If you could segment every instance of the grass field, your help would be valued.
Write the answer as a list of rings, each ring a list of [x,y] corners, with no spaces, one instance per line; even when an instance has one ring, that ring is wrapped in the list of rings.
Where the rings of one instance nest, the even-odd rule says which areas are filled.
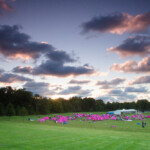
[[[38,121],[28,121],[27,119],[29,116],[26,117],[17,117],[15,116],[10,118],[8,117],[0,117],[0,150],[42,150],[101,150],[150,150],[150,119],[145,120],[147,124],[143,129],[141,125],[137,125],[137,123],[141,123],[141,121],[137,120],[129,122],[127,121],[119,121],[107,120],[94,122],[88,121],[80,121],[79,117],[77,121],[69,121],[69,124],[64,125],[60,124],[57,124],[52,121],[47,121],[43,123],[39,123]],[[35,116],[30,116],[30,117],[34,118],[38,118]],[[113,128],[112,126],[117,126]]]

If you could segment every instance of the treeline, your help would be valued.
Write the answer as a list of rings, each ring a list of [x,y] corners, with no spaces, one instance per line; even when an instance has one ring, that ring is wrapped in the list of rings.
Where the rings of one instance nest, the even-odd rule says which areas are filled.
[[[150,102],[147,100],[143,99],[136,102],[126,102],[122,103],[116,102],[109,103],[111,102],[104,103],[104,101],[100,99],[98,100],[92,99],[94,98],[89,98],[73,97],[68,100],[62,98],[54,99],[56,100],[46,98],[41,96],[37,94],[33,95],[31,91],[27,91],[24,89],[13,89],[10,87],[6,87],[4,88],[0,88],[0,114],[1,116],[8,115],[6,116],[20,115],[24,116],[25,115],[30,115],[37,114],[35,115],[42,114],[56,113],[69,112],[88,112],[105,111],[109,111],[119,109],[136,109],[143,112],[144,111],[150,111]]]

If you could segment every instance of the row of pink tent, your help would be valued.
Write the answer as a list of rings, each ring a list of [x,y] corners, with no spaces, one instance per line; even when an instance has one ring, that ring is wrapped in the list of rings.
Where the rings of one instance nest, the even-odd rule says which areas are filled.
[[[55,122],[58,123],[68,122],[68,117],[66,116],[60,116],[57,118],[53,117],[51,120],[57,121]]]
[[[41,122],[45,122],[47,120],[52,120],[57,122],[55,123],[61,123],[68,122],[68,120],[76,120],[76,118],[75,117],[65,116],[57,115],[57,116],[50,119],[49,117],[44,117],[38,121]]]
[[[117,120],[117,116],[112,115],[108,114],[104,114],[101,116],[97,114],[90,114],[92,115],[86,114],[72,114],[75,116],[80,118],[81,117],[86,117],[87,120],[101,120],[99,121],[104,120],[108,120],[109,119],[113,120]],[[135,119],[143,120],[141,119],[145,118],[143,117],[150,118],[150,114],[149,116],[144,116],[143,114],[137,115],[138,114],[134,115],[130,116],[132,117],[126,116],[122,119],[128,120]]]
[[[49,120],[49,117],[43,117],[43,118],[38,121],[41,122],[46,122],[44,121]]]
[[[57,116],[50,119],[49,117],[44,117],[38,121],[43,122],[45,122],[47,120],[52,120],[57,122],[55,123],[59,123],[68,122],[68,120],[76,120],[76,118],[84,118],[82,117],[86,118],[86,120],[98,121],[107,120],[111,120],[109,119],[113,120],[117,120],[117,116],[112,115],[108,114],[98,115],[100,114],[84,114],[84,113],[82,114],[78,113],[74,113],[73,115],[74,117],[67,116],[57,115]],[[125,120],[136,119],[142,120],[145,116],[145,118],[150,118],[150,115],[146,116],[142,115],[144,114],[137,115],[138,114],[134,115],[130,116],[132,117],[126,116],[124,118]]]

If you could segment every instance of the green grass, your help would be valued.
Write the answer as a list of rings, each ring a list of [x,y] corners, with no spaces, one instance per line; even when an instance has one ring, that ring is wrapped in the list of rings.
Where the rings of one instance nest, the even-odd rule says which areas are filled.
[[[115,121],[109,120],[94,122],[80,121],[80,119],[73,121],[69,121],[68,125],[57,124],[52,121],[48,121],[43,123],[39,123],[38,121],[31,122],[26,120],[29,117],[11,117],[9,120],[9,117],[0,117],[0,150],[59,150],[150,150],[150,141],[149,143],[150,136],[150,119],[146,119],[147,124],[145,128],[142,128],[141,125],[135,124],[142,121],[136,120],[131,122],[123,121]],[[114,125],[117,127],[113,128],[110,126]],[[36,116],[32,116],[32,118],[37,118]]]

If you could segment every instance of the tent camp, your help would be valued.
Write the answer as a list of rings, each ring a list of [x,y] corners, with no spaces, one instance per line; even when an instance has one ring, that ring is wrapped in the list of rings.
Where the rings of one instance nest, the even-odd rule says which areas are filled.
[[[137,113],[137,110],[133,109],[121,109],[123,110],[119,110],[113,111],[115,115],[120,115],[126,113]]]

